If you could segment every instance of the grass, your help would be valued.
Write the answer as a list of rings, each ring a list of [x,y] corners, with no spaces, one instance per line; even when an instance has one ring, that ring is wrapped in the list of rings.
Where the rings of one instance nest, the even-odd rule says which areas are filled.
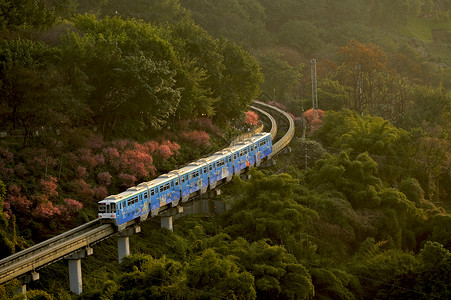
[[[427,42],[433,42],[433,30],[451,30],[451,22],[448,20],[441,20],[418,18],[409,18],[407,22],[397,28],[393,28],[395,32],[404,37],[418,39]]]

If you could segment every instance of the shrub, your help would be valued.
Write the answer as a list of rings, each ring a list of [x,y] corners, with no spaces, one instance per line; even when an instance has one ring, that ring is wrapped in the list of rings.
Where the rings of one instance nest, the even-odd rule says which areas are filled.
[[[259,119],[258,115],[255,112],[251,111],[247,111],[246,113],[245,122],[246,124],[251,125],[258,125]]]
[[[137,180],[135,176],[128,174],[124,173],[120,173],[119,176],[120,181],[121,179],[121,185],[125,187],[129,187],[134,186]]]
[[[110,185],[112,176],[111,176],[109,172],[104,172],[97,174],[97,178],[99,183],[100,184],[106,187]]]
[[[82,209],[83,205],[82,203],[76,200],[69,198],[65,198],[64,201],[66,205],[68,211],[71,212],[76,212]]]
[[[107,197],[108,196],[108,192],[106,188],[107,187],[101,186],[97,186],[99,187],[94,188],[95,198],[99,200],[101,200]]]
[[[202,147],[206,147],[210,146],[209,135],[204,131],[199,131],[195,130],[193,131],[188,131],[182,132],[181,137],[183,140],[191,143],[197,146]]]
[[[49,196],[58,196],[57,185],[57,178],[51,176],[47,176],[47,179],[41,179],[41,181],[40,182],[44,193]]]

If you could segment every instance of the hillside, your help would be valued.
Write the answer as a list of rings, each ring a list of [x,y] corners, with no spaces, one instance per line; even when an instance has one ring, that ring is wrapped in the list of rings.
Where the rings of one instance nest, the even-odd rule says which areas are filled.
[[[160,229],[155,220],[145,223],[142,233],[132,237],[132,255],[118,266],[114,240],[104,242],[94,248],[94,256],[83,262],[84,292],[80,297],[68,293],[66,264],[61,261],[40,271],[42,279],[29,285],[28,299],[238,298],[243,299],[413,299],[450,298],[451,202],[451,6],[448,1],[418,0],[400,1],[374,0],[317,1],[271,0],[155,0],[0,0],[0,256],[4,257],[96,217],[97,201],[226,146],[240,129],[256,122],[245,118],[250,103],[257,98],[286,110],[297,120],[308,117],[311,102],[310,59],[317,59],[319,107],[326,115],[304,129],[298,121],[297,136],[288,155],[277,157],[274,167],[251,171],[252,179],[244,183],[238,178],[225,187],[220,198],[232,208],[222,215],[202,215],[183,218],[175,223],[174,232]],[[11,299],[19,283],[15,281],[0,287],[0,298]]]

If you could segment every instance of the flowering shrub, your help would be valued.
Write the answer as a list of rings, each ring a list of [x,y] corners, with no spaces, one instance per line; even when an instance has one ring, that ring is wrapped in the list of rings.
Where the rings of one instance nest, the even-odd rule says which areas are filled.
[[[76,212],[83,208],[83,204],[80,202],[70,198],[65,198],[64,201],[66,205],[68,211],[71,212]]]
[[[60,215],[62,212],[61,207],[57,205],[56,206],[51,202],[47,199],[42,199],[44,200],[40,203],[39,203],[35,209],[33,214],[38,217],[45,218],[49,218],[55,215]]]
[[[143,145],[147,150],[150,153],[154,153],[159,147],[159,143],[156,141],[150,141],[148,142]]]
[[[180,145],[174,142],[170,142],[169,140],[165,140],[158,148],[158,152],[163,159],[167,159],[176,154],[180,148]]]
[[[51,176],[47,176],[47,179],[41,179],[40,183],[44,193],[49,196],[58,196],[57,185],[57,178]]]
[[[124,173],[120,173],[119,176],[120,181],[121,179],[121,185],[125,187],[130,187],[135,185],[136,181],[137,180],[135,176],[128,174]]]
[[[95,193],[91,186],[82,179],[78,179],[73,181],[70,183],[71,188],[78,196],[84,200],[90,200],[94,197]]]
[[[116,148],[112,147],[106,147],[108,148],[104,148],[102,151],[103,154],[105,159],[110,163],[116,159],[120,157],[119,151]]]
[[[312,126],[314,124],[312,123],[319,124],[320,124],[325,115],[325,113],[323,110],[319,110],[319,108],[315,113],[315,121],[314,118],[314,113],[313,109],[309,109],[303,113],[303,115],[308,121]]]
[[[81,148],[77,150],[78,154],[78,160],[81,164],[92,168],[96,166],[97,164],[95,157],[92,152],[91,149],[83,148]]]
[[[24,195],[22,195],[20,186],[15,185],[11,185],[8,190],[8,195],[6,201],[3,203],[6,204],[7,202],[8,207],[12,210],[23,213],[27,213],[32,205],[32,201],[31,201]]]
[[[77,169],[77,174],[78,178],[86,179],[87,177],[87,169],[86,167],[78,166]]]
[[[259,119],[258,115],[255,112],[251,111],[247,111],[246,113],[245,122],[246,124],[251,125],[258,125]]]
[[[200,128],[213,133],[218,136],[222,135],[218,127],[213,124],[211,119],[202,117],[202,118],[197,119],[196,122],[199,128]]]
[[[112,176],[111,176],[109,172],[104,172],[97,174],[97,178],[99,183],[100,184],[106,187],[110,185]]]
[[[99,187],[94,188],[95,198],[99,200],[101,200],[107,197],[108,196],[108,192],[106,188],[107,187],[101,186],[97,186]]]
[[[97,166],[102,165],[105,163],[105,159],[103,155],[104,154],[99,153],[100,154],[95,154],[94,158],[96,162],[96,164]]]
[[[158,149],[160,155],[163,159],[167,159],[173,155],[173,153],[168,145],[160,145],[160,147]]]
[[[209,135],[204,131],[199,131],[195,130],[193,131],[186,131],[181,133],[181,136],[182,140],[193,143],[194,145],[202,147],[206,147],[210,146]]]
[[[104,140],[102,135],[94,135],[89,139],[87,143],[87,147],[91,149],[101,149],[103,146],[104,148]]]
[[[151,155],[146,152],[140,151],[134,149],[132,150],[126,150],[122,153],[120,157],[120,168],[116,171],[126,171],[135,176],[141,178],[147,176],[150,172],[151,176],[156,174],[156,170],[153,164],[153,159]]]

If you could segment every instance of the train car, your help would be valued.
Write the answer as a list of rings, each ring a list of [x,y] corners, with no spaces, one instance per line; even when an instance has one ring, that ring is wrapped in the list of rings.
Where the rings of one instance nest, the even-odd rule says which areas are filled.
[[[259,166],[260,162],[265,158],[269,156],[272,152],[272,142],[270,133],[259,133],[252,138],[255,139],[254,144],[254,148],[256,148],[255,153],[256,166]]]
[[[233,153],[233,159],[232,157],[233,165],[233,173],[236,174],[240,174],[242,170],[251,165],[252,158],[250,152],[250,148],[252,144],[252,143],[248,141],[244,141],[235,145],[230,148]]]
[[[150,199],[150,207],[151,215],[154,216],[158,214],[161,209],[170,204],[174,206],[178,205],[180,198],[180,187],[178,175],[174,174],[170,172],[170,173],[162,175],[155,179],[151,181],[139,184],[138,187],[143,187],[149,189]]]
[[[207,190],[208,186],[208,177],[207,166],[205,162],[197,161],[184,167],[173,172],[179,176],[182,202],[186,201],[195,193],[203,193]]]
[[[124,227],[127,222],[138,218],[141,220],[147,219],[149,212],[149,205],[150,201],[149,196],[148,189],[141,186],[132,187],[121,193],[116,195],[112,195],[99,202],[99,211],[98,215],[100,219],[111,221],[119,228]]]
[[[226,148],[226,149],[219,151],[212,155],[204,159],[198,161],[205,163],[207,166],[209,189],[214,189],[219,182],[225,179],[228,181],[230,181],[233,175],[233,163],[232,156],[233,158],[233,153],[230,149]]]

